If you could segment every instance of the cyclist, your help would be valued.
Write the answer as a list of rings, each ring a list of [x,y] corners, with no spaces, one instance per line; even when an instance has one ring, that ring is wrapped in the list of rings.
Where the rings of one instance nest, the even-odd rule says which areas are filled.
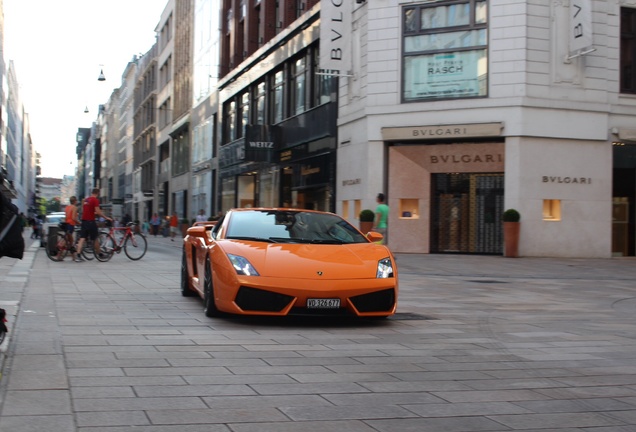
[[[70,204],[66,206],[65,211],[65,226],[67,242],[72,245],[74,244],[74,234],[75,228],[79,223],[77,204],[77,199],[74,195],[70,199]],[[71,250],[73,261],[80,262],[84,260],[78,255],[76,251],[73,247]]]
[[[106,216],[99,207],[99,198],[100,188],[94,188],[91,195],[84,200],[82,211],[81,222],[80,239],[77,248],[77,253],[79,257],[87,238],[93,239],[94,250],[96,255],[100,254],[100,248],[98,236],[99,235],[97,223],[95,217],[99,216],[112,222],[112,219]]]

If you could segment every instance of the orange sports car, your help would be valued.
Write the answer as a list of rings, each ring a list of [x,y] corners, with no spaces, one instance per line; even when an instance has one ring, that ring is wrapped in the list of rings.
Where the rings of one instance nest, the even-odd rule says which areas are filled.
[[[199,295],[203,299],[205,316],[212,317],[222,312],[247,315],[267,315],[278,316],[295,314],[316,315],[348,315],[364,317],[386,317],[395,313],[398,294],[398,280],[395,260],[388,247],[379,244],[383,235],[374,232],[364,235],[344,219],[333,213],[285,208],[250,208],[229,210],[218,222],[202,222],[190,227],[184,240],[181,270],[181,291],[183,296]]]

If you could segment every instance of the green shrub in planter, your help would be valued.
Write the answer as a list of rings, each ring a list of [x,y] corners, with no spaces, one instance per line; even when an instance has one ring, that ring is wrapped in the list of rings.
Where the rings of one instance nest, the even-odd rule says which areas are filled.
[[[371,210],[369,209],[365,209],[360,212],[359,217],[359,221],[362,222],[373,222],[375,217],[375,213]]]
[[[520,214],[517,210],[513,209],[508,209],[503,213],[503,217],[502,218],[504,222],[519,222],[520,220]]]

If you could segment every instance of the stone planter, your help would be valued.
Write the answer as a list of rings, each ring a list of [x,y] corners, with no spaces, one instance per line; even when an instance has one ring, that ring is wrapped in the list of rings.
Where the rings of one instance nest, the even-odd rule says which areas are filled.
[[[504,257],[518,257],[519,242],[520,228],[520,222],[503,222],[504,236]]]

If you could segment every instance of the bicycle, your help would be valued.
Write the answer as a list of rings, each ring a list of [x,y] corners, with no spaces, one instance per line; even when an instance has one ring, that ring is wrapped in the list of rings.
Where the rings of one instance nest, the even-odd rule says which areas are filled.
[[[102,249],[105,254],[109,254],[111,256],[115,253],[119,253],[123,250],[128,258],[132,260],[138,260],[142,258],[147,251],[147,241],[144,235],[140,233],[134,233],[132,227],[138,225],[133,222],[128,222],[125,227],[115,227],[110,224],[106,225],[111,229],[107,232],[102,230],[100,234],[106,234],[108,237],[107,242]]]
[[[60,224],[56,236],[56,241],[47,243],[46,251],[47,257],[53,261],[58,262],[63,260],[69,253],[73,253],[76,249],[78,240],[70,242],[67,237],[64,224]],[[93,242],[90,238],[88,238],[81,253],[81,257],[85,260],[90,261],[95,258]],[[107,261],[111,257],[101,253],[97,258],[100,261]],[[100,235],[100,241],[107,245],[108,240]],[[75,233],[79,233],[80,227],[75,227]]]
[[[76,241],[69,241],[66,230],[66,224],[61,222],[58,226],[58,230],[56,235],[55,240],[49,239],[45,249],[48,258],[55,262],[61,261],[70,253],[75,252]]]

